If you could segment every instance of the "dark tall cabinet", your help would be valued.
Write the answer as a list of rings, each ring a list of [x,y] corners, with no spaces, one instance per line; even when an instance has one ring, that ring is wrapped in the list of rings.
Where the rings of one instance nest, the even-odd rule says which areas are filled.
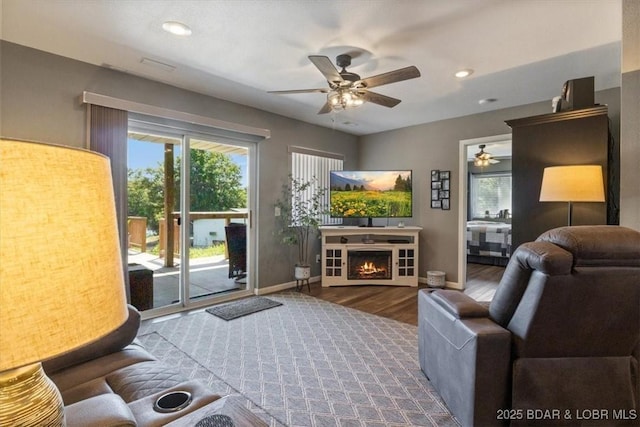
[[[545,231],[553,228],[567,225],[568,202],[539,202],[540,189],[544,167],[551,166],[593,164],[602,165],[606,199],[606,203],[574,203],[572,225],[618,224],[617,201],[619,197],[619,185],[616,149],[614,142],[609,136],[609,123],[606,106],[596,106],[591,108],[548,114],[506,121],[512,129],[512,244],[514,248],[525,242],[532,241]]]

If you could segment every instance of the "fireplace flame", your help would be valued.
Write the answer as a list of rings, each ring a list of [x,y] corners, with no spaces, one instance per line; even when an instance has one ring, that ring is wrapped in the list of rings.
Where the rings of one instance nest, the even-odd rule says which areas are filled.
[[[385,271],[385,269],[376,267],[373,262],[364,262],[360,267],[359,269],[359,273],[363,275],[368,275],[373,274],[380,273]]]

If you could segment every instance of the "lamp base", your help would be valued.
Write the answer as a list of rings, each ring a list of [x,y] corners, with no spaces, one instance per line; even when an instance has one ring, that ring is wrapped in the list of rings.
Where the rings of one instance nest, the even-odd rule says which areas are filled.
[[[54,383],[45,375],[40,362],[20,368],[12,369],[0,372],[0,426],[10,425],[29,426],[65,426],[64,405],[60,394]]]

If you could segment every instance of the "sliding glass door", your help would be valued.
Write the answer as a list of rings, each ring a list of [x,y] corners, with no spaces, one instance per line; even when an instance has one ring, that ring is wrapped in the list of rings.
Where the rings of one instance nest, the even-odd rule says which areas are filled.
[[[249,229],[251,146],[238,143],[216,141],[213,137],[130,122],[128,138],[128,256],[131,303],[141,309],[160,313],[207,304],[219,298],[229,298],[231,293],[251,289],[251,234]]]

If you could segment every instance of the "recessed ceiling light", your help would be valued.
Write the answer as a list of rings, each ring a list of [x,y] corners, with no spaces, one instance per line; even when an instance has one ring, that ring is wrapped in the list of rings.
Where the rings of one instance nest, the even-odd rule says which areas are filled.
[[[478,101],[479,104],[482,105],[492,103],[497,101],[497,99],[495,98],[486,98]]]
[[[175,21],[167,21],[162,24],[162,28],[166,31],[172,34],[180,36],[189,36],[193,33],[190,27],[182,23]]]
[[[460,78],[464,78],[470,76],[475,71],[472,69],[462,69],[464,70],[460,70],[455,73],[455,77]]]

